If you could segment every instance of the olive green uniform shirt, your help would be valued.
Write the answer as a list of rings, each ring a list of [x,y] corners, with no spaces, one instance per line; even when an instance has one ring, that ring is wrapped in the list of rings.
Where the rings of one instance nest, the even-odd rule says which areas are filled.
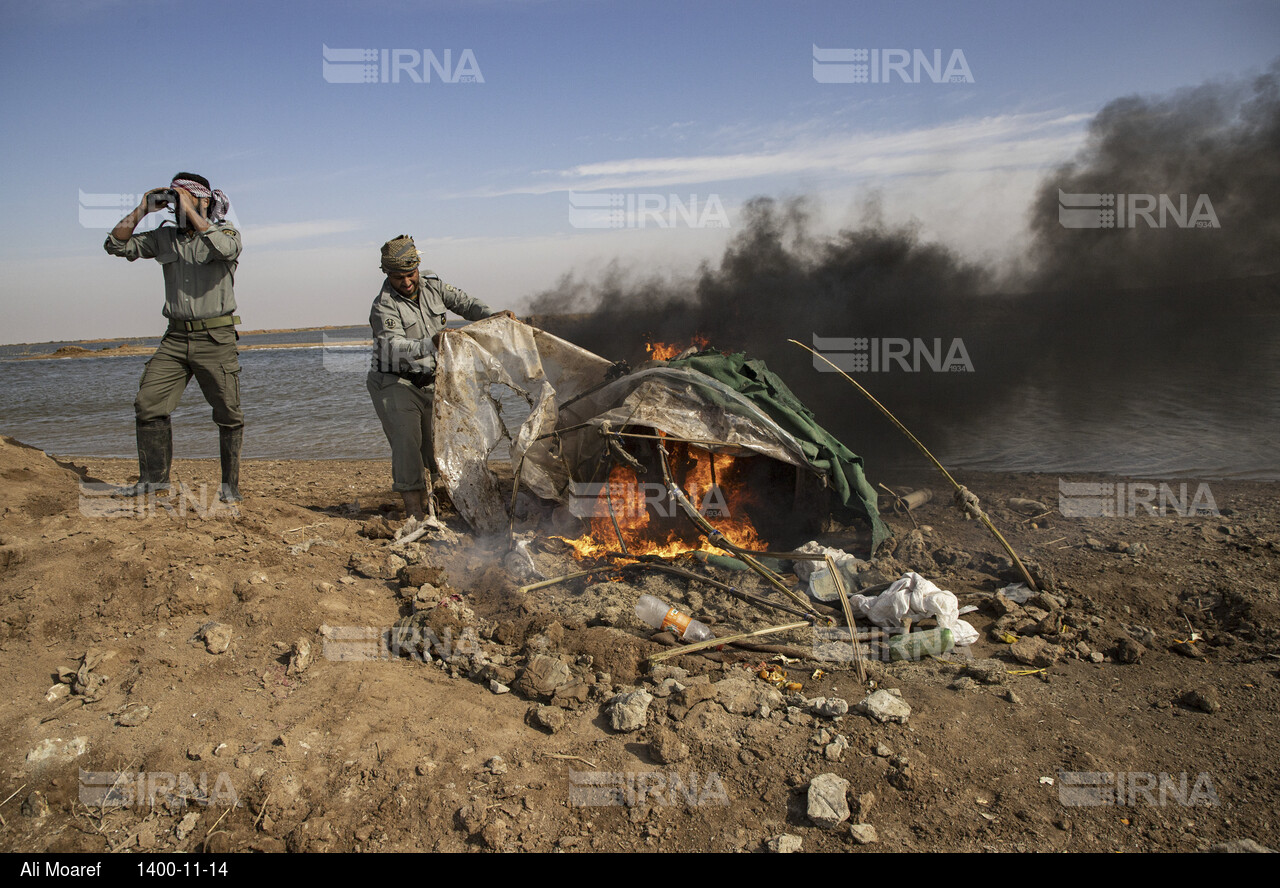
[[[446,325],[446,311],[451,311],[470,321],[482,320],[494,313],[488,306],[457,288],[443,282],[433,273],[424,269],[420,273],[418,298],[402,297],[387,280],[373,302],[370,319],[374,342],[371,374],[389,374],[400,376],[407,374],[433,375],[436,367],[436,349],[431,340]]]
[[[109,234],[103,246],[108,253],[133,261],[139,258],[154,258],[162,267],[165,284],[165,304],[162,315],[172,320],[205,320],[235,313],[236,305],[233,289],[235,271],[241,249],[241,239],[238,231],[224,222],[211,224],[209,230],[193,235],[170,225],[134,234],[125,242]]]

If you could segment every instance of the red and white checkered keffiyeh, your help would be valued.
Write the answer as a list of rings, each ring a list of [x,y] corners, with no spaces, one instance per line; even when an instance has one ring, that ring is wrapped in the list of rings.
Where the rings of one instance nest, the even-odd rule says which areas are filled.
[[[229,200],[221,190],[211,190],[200,183],[193,180],[178,177],[171,182],[171,188],[182,188],[197,197],[209,198],[210,202],[208,218],[212,222],[219,222],[225,219],[229,206]]]

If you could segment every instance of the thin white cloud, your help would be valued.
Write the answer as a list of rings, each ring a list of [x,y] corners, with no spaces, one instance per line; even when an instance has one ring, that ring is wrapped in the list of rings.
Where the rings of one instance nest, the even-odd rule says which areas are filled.
[[[900,132],[861,133],[840,132],[769,150],[685,156],[625,158],[577,165],[559,170],[544,170],[531,173],[528,182],[503,189],[486,190],[482,195],[544,194],[567,190],[586,191],[638,189],[811,174],[841,174],[852,177],[929,175],[978,170],[1039,168],[1065,159],[1080,142],[1089,114],[1019,114],[963,120]]]

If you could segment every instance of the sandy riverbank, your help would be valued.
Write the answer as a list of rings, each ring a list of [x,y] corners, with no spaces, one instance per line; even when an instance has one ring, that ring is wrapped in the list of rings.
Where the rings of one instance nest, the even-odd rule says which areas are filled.
[[[688,672],[646,672],[645,656],[664,649],[630,611],[638,594],[651,591],[729,632],[784,621],[704,586],[653,572],[608,573],[522,594],[503,566],[503,550],[477,543],[454,515],[448,533],[393,554],[378,528],[401,519],[385,461],[247,461],[238,516],[200,496],[216,484],[217,462],[178,460],[174,474],[191,492],[187,499],[126,513],[82,492],[77,471],[5,438],[0,450],[0,645],[7,667],[0,678],[0,798],[20,790],[1,810],[0,847],[7,851],[149,849],[280,850],[758,850],[779,833],[799,837],[805,851],[942,850],[1194,850],[1246,838],[1276,848],[1280,582],[1276,484],[1214,481],[1211,492],[1221,515],[1081,519],[1059,516],[1057,476],[992,474],[965,477],[1016,549],[1052,584],[1052,596],[1010,616],[1024,634],[1064,648],[1047,671],[1032,675],[990,631],[1001,608],[990,595],[1010,579],[995,541],[938,497],[915,513],[919,534],[904,517],[889,516],[898,538],[874,566],[889,577],[914,568],[981,609],[967,617],[982,634],[971,657],[870,667],[877,687],[897,689],[912,711],[906,724],[815,714],[812,700],[836,697],[855,705],[869,693],[846,664],[803,661],[783,665],[804,689],[788,700],[754,675],[764,652],[732,652],[667,661]],[[79,802],[79,770],[207,776],[208,790],[232,787],[243,808],[169,804],[87,809]],[[478,649],[455,654],[451,663],[331,658],[343,627],[388,627],[416,608],[439,635],[475,629]],[[1162,806],[1126,789],[1120,804],[1064,805],[1059,771],[1146,774],[1190,775],[1188,789]],[[817,826],[807,814],[810,780],[826,773],[848,780],[851,817],[834,829]],[[531,536],[536,566],[550,577],[578,568],[549,543],[549,515],[524,508],[516,529]],[[643,728],[614,732],[604,703],[637,685],[653,695]],[[60,667],[74,669],[86,653],[104,656],[78,694],[45,701]],[[624,805],[582,805],[584,772],[611,774]],[[131,461],[87,459],[73,463],[87,477],[124,483],[137,468]],[[86,750],[75,759],[28,760],[48,740],[59,749],[78,737]],[[1010,496],[1041,500],[1055,509],[1034,521],[1006,506]],[[229,648],[190,639],[213,620],[229,629]],[[939,485],[923,470],[915,477],[872,478],[893,486]],[[874,825],[878,842],[859,845],[848,828],[854,821]],[[34,791],[50,806],[44,818],[19,812]],[[744,590],[767,594],[754,577],[716,573]],[[1190,634],[1201,635],[1191,659],[1171,649]],[[807,631],[774,640],[811,651]],[[290,650],[305,643],[314,654],[304,670]]]

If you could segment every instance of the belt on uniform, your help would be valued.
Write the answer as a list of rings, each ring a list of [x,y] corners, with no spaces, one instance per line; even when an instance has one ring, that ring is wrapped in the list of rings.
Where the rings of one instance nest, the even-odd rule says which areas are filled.
[[[429,386],[434,384],[434,373],[406,372],[398,372],[396,374],[413,385],[420,388]]]
[[[213,329],[240,324],[242,319],[232,314],[213,318],[200,320],[171,320],[172,324],[175,328],[190,332]]]

